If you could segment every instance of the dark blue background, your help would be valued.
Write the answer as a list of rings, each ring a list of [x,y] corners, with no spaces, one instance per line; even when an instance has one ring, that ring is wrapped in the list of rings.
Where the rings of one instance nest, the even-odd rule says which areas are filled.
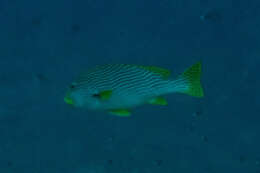
[[[256,0],[109,0],[19,0],[0,0],[0,173],[139,173],[232,173],[260,173],[260,99],[260,82],[259,78],[260,52],[260,1]],[[147,105],[136,109],[131,118],[122,118],[99,112],[91,112],[70,107],[64,103],[63,98],[67,86],[80,71],[103,63],[126,63],[161,66],[172,70],[175,76],[199,60],[203,60],[203,72],[202,81],[205,91],[205,98],[199,99],[177,94],[168,96],[169,105],[165,107]]]

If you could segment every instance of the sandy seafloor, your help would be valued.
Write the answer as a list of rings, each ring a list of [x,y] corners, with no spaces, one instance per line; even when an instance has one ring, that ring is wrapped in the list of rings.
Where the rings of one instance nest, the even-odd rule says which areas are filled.
[[[145,0],[38,0],[0,0],[0,173],[201,173],[260,173],[260,82],[259,78],[260,54],[260,1],[254,0]],[[203,62],[202,82],[205,90],[205,97],[201,99],[179,94],[167,95],[168,103],[166,107],[146,105],[135,110],[131,118],[122,118],[103,113],[72,108],[64,103],[63,98],[66,88],[79,72],[99,64],[114,63],[127,63],[158,66],[171,69],[174,77],[199,60]]]

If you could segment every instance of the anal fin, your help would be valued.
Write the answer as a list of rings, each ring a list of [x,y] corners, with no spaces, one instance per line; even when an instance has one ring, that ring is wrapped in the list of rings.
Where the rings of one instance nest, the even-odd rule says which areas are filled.
[[[129,117],[131,114],[131,112],[127,109],[112,109],[114,110],[109,110],[109,114],[110,113],[117,116],[125,117]]]
[[[167,105],[168,104],[166,99],[164,97],[158,96],[160,97],[156,97],[148,101],[150,102],[147,103],[154,105]]]

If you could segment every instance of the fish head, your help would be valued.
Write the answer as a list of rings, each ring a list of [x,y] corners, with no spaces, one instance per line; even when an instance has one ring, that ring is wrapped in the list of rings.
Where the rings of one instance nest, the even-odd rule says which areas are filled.
[[[96,110],[97,109],[101,109],[102,104],[99,98],[97,97],[96,96],[98,92],[97,91],[95,88],[87,87],[79,87],[76,82],[72,83],[68,89],[64,98],[64,100],[66,103],[75,107],[79,107]]]

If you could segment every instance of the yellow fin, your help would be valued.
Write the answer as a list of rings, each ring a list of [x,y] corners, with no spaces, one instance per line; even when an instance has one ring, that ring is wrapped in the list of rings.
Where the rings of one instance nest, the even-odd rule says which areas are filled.
[[[155,105],[167,105],[168,104],[166,99],[160,96],[161,97],[157,97],[150,100],[149,103]]]
[[[112,91],[113,90],[104,90],[106,91],[102,91],[98,94],[101,100],[107,100],[111,97]]]
[[[131,114],[131,112],[127,109],[112,109],[114,110],[109,110],[109,114],[110,113],[117,116],[125,117],[129,117]]]
[[[187,80],[188,81],[189,89],[182,93],[185,93],[192,96],[199,97],[203,97],[204,95],[203,88],[202,88],[200,80],[201,76],[201,62],[199,62],[193,65],[184,72],[181,76],[183,78]]]
[[[152,72],[160,75],[164,78],[166,79],[170,77],[171,74],[170,70],[159,67],[153,66],[140,66],[143,68]]]

